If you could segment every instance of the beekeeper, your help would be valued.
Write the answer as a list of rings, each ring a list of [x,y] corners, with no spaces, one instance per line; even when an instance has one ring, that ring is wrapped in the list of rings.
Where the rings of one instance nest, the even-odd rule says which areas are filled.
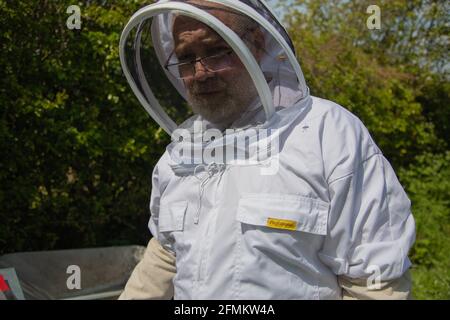
[[[143,259],[135,268],[120,299],[288,299],[406,299],[410,296],[411,282],[408,271],[411,265],[407,255],[415,239],[415,226],[408,199],[392,168],[359,119],[337,104],[310,95],[289,36],[264,1],[250,0],[208,1],[204,0],[176,1],[166,0],[144,7],[135,14],[125,28],[120,42],[120,54],[123,70],[137,98],[152,117],[173,139],[153,170],[149,226],[152,236]]]

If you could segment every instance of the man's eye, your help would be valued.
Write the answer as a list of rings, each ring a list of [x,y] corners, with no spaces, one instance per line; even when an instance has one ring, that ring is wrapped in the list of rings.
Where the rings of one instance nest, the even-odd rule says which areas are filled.
[[[230,50],[230,48],[228,47],[217,47],[215,48],[214,48],[209,51],[209,55],[217,55],[222,54]]]
[[[180,62],[188,62],[194,60],[195,60],[195,56],[193,55],[187,54],[182,55],[178,56],[179,63]]]

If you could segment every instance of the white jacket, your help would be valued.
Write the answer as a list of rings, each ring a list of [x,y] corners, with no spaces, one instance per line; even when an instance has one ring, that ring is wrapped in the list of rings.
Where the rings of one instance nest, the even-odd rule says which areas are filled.
[[[265,109],[253,117],[253,108],[233,125],[242,129],[246,125],[263,124],[260,128],[280,129],[279,151],[269,159],[278,165],[272,175],[264,175],[265,163],[250,165],[232,164],[208,166],[207,171],[182,165],[175,170],[176,154],[173,141],[154,169],[149,228],[153,235],[169,253],[154,248],[160,248],[156,241],[149,248],[146,261],[137,268],[129,288],[143,291],[151,287],[157,294],[143,294],[138,297],[169,296],[172,290],[166,286],[173,272],[172,261],[176,256],[176,273],[173,279],[174,299],[340,299],[342,288],[351,288],[353,284],[348,279],[367,280],[367,284],[387,284],[405,274],[410,265],[407,255],[415,236],[414,221],[410,211],[410,203],[392,168],[359,120],[343,108],[329,101],[311,97],[291,40],[280,22],[262,0],[232,0],[210,1],[234,10],[258,23],[260,32],[264,33],[264,56],[258,62],[241,37],[204,8],[184,1],[161,0],[136,12],[125,27],[121,38],[119,52],[124,73],[133,91],[145,109],[166,132],[172,135],[178,124],[168,115],[184,107],[173,101],[167,105],[157,99],[162,77],[167,77],[173,87],[164,85],[164,97],[182,96],[188,102],[184,82],[163,68],[158,72],[154,65],[155,58],[164,66],[174,52],[173,21],[180,11],[211,27],[235,52],[251,76],[260,101],[254,106]],[[131,297],[133,292],[129,291],[122,296]],[[153,54],[154,59],[145,59],[148,54]]]
[[[194,175],[176,175],[170,165],[170,157],[166,151],[154,169],[152,182],[150,231],[163,247],[176,256],[176,274],[173,280],[175,299],[341,299],[341,289],[338,283],[338,276],[356,279],[375,279],[383,282],[399,278],[411,267],[407,254],[415,239],[415,225],[410,209],[410,203],[391,166],[381,152],[360,120],[340,106],[329,101],[313,97],[311,107],[302,111],[289,129],[283,133],[278,172],[274,175],[261,175],[261,165],[237,166],[227,165],[211,171]]]

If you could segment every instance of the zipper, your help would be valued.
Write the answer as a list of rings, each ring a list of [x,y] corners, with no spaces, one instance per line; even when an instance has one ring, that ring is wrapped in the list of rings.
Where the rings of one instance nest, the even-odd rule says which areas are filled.
[[[209,181],[216,173],[220,173],[225,167],[225,165],[221,164],[219,165],[215,163],[212,163],[207,166],[201,165],[197,166],[194,171],[194,175],[197,177],[196,173],[198,168],[203,167],[208,175],[203,179],[202,178],[199,188],[199,192],[198,197],[199,201],[194,219],[194,224],[198,224],[201,212],[202,206],[202,200],[204,192],[204,189],[206,185]]]
[[[205,185],[207,184],[211,177],[208,173],[208,176],[204,179],[202,181],[199,188],[199,198],[198,196],[199,202],[197,208],[196,214],[194,219],[194,223],[197,224],[199,223],[199,219],[201,211],[202,205],[202,199]]]
[[[203,166],[208,175],[201,181],[199,191],[199,202],[195,218],[193,223],[198,224],[202,206],[202,200],[206,184],[211,180],[211,178],[217,174],[220,174],[219,181],[220,181],[225,170],[226,166],[223,164],[218,164],[212,163],[207,166]],[[200,250],[198,268],[195,282],[201,281],[206,265],[206,260],[207,252],[209,247],[208,240],[208,236],[211,226],[209,222],[202,236],[205,240],[202,244],[199,249]]]

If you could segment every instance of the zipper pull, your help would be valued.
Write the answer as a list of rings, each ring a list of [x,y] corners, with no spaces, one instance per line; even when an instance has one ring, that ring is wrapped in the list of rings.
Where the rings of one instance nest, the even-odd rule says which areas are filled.
[[[196,171],[197,173],[197,168],[202,167],[203,167],[208,175],[201,181],[199,189],[199,203],[198,205],[196,214],[194,218],[194,224],[198,224],[200,215],[201,214],[202,200],[203,195],[205,186],[208,182],[212,176],[213,177],[216,173],[222,172],[225,169],[225,165],[213,163],[211,163],[207,166],[201,165],[197,166],[195,170],[194,169],[194,174],[197,178]]]
[[[194,223],[197,224],[198,224],[201,211],[202,203],[202,199],[205,185],[209,180],[211,176],[209,175],[201,182],[199,190],[199,202],[196,214],[194,219]]]

